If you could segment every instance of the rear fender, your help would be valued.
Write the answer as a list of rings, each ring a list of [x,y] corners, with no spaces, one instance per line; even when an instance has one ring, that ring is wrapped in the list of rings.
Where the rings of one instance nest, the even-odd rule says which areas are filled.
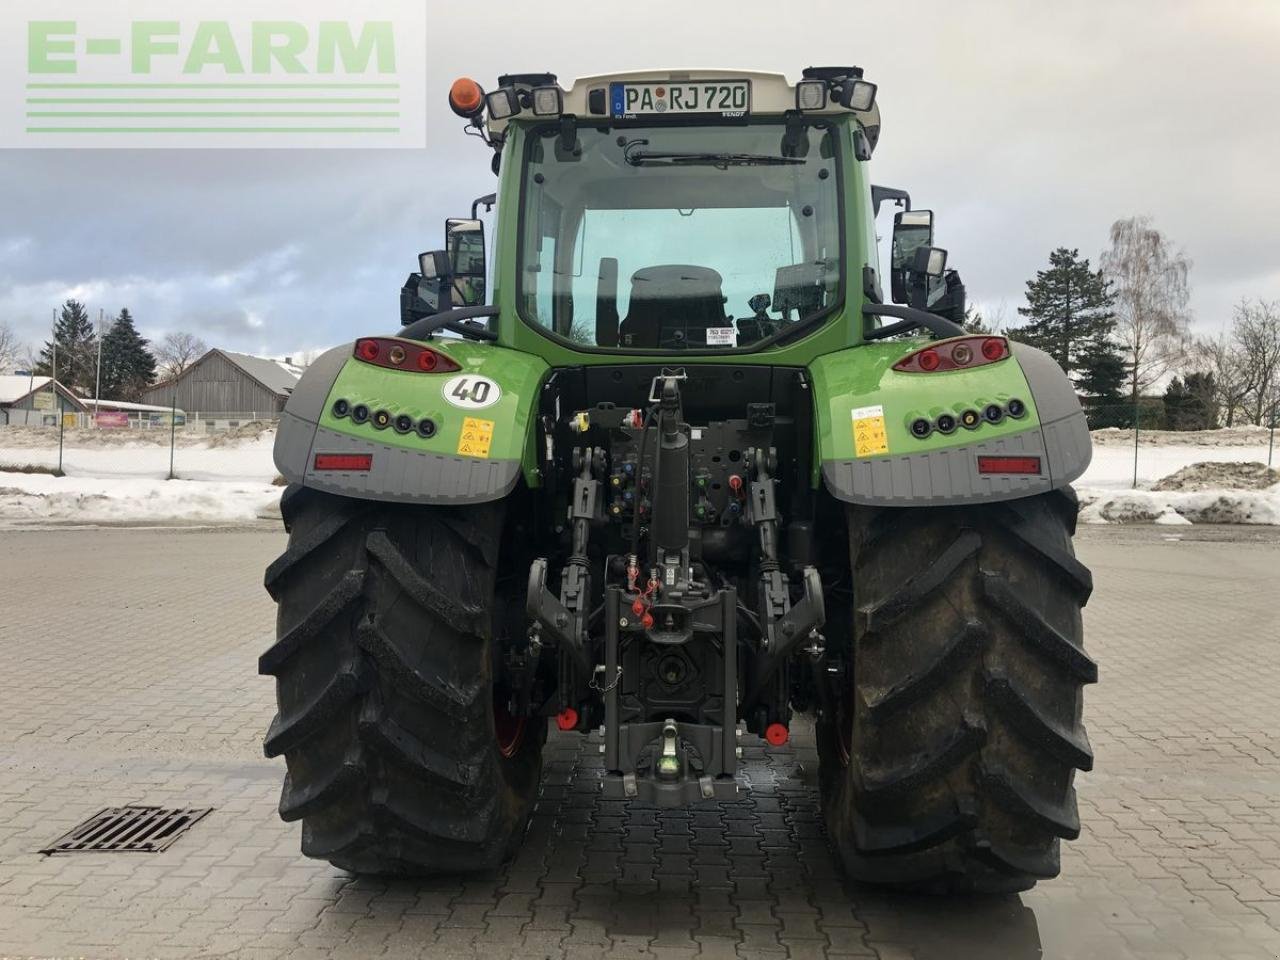
[[[437,337],[428,344],[457,363],[462,369],[444,374],[382,368],[355,358],[353,343],[326,352],[307,369],[284,409],[274,449],[275,464],[287,481],[350,497],[422,504],[469,504],[502,498],[516,486],[524,463],[532,463],[533,415],[540,384],[549,369],[540,358],[499,346]],[[369,470],[316,469],[318,455],[323,465],[326,454],[369,454]],[[393,424],[399,415],[410,417],[416,429],[400,433]],[[369,410],[369,420],[359,424],[351,414],[358,405]],[[415,426],[430,419],[435,432],[424,437]],[[375,425],[377,411],[388,413],[391,423],[381,428]],[[537,475],[529,469],[525,480],[537,486]]]
[[[823,356],[810,366],[814,387],[818,478],[841,501],[871,505],[916,506],[1005,500],[1029,496],[1067,485],[1083,473],[1091,459],[1091,442],[1085,417],[1069,379],[1051,357],[1037,349],[1011,341],[1012,357],[968,370],[926,373],[904,373],[891,369],[900,358],[924,345],[921,341],[869,344]],[[949,436],[935,431],[923,439],[913,435],[909,424],[918,417],[935,422],[941,412],[960,418],[963,411],[998,404],[1007,410],[1010,399],[1023,402],[1026,413],[1017,418],[1006,415],[998,424],[984,421],[971,430],[959,425]],[[978,471],[978,458],[989,456],[1038,457],[1041,470],[1033,474],[983,474]]]

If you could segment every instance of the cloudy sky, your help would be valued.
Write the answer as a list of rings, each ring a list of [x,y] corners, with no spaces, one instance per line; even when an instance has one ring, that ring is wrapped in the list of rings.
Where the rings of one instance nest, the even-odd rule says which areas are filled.
[[[432,44],[428,66],[429,147],[413,151],[0,151],[0,317],[32,343],[47,336],[51,308],[70,295],[113,313],[127,305],[153,340],[174,329],[195,332],[214,345],[261,354],[299,354],[366,332],[395,328],[399,288],[420,250],[440,244],[444,217],[465,214],[471,199],[494,188],[486,149],[446,110],[445,93],[454,76],[470,74],[489,86],[498,73],[550,70],[563,78],[629,68],[661,66],[729,66],[797,73],[810,64],[858,63],[877,84],[885,128],[873,164],[874,182],[909,188],[916,203],[936,210],[938,240],[965,277],[971,299],[1015,321],[1025,282],[1060,244],[1096,259],[1114,219],[1146,214],[1192,258],[1193,310],[1200,330],[1217,331],[1241,296],[1280,298],[1280,126],[1274,101],[1280,86],[1280,4],[1273,0],[1037,2],[1033,0],[767,3],[754,0],[549,1],[539,4],[429,4]]]

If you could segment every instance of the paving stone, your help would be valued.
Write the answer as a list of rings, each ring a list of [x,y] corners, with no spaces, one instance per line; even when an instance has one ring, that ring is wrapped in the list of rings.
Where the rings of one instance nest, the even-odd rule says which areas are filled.
[[[665,960],[750,958],[1044,956],[1121,958],[1280,956],[1280,661],[1273,649],[1280,625],[1280,551],[1274,543],[1171,542],[1110,531],[1086,534],[1079,547],[1098,584],[1086,615],[1088,644],[1102,666],[1103,682],[1087,691],[1086,715],[1096,756],[1095,771],[1078,779],[1083,836],[1063,851],[1064,875],[1017,897],[958,902],[897,896],[845,883],[821,827],[812,728],[797,717],[790,746],[774,751],[748,741],[742,779],[752,787],[734,802],[663,811],[599,798],[596,741],[551,734],[541,797],[519,856],[492,876],[422,880],[357,879],[298,853],[298,825],[281,823],[275,811],[284,764],[261,758],[261,736],[274,710],[271,681],[256,676],[256,658],[269,641],[274,608],[260,586],[260,571],[283,544],[276,533],[104,530],[6,533],[0,540],[0,580],[9,596],[44,596],[46,570],[59,569],[59,603],[7,605],[0,631],[7,666],[0,673],[0,956],[410,957],[545,960],[612,956]],[[38,848],[102,807],[127,803],[210,805],[216,810],[163,854],[41,857]],[[130,570],[128,589],[102,570]]]

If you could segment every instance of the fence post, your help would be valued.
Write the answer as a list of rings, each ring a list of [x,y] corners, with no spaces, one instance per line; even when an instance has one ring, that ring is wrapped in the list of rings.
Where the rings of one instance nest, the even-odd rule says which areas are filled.
[[[1135,490],[1138,485],[1138,465],[1139,443],[1140,421],[1140,403],[1139,396],[1135,389],[1134,404],[1134,457],[1133,480],[1132,486]]]
[[[1271,469],[1273,460],[1274,444],[1277,421],[1277,415],[1280,414],[1280,404],[1272,406],[1270,421],[1269,442],[1267,468]]]
[[[59,432],[58,474],[63,475],[63,443],[65,423],[65,414],[61,398],[57,393],[55,388],[55,410],[58,416]]]
[[[175,479],[174,466],[174,454],[176,439],[176,386],[171,398],[171,448],[170,471],[167,479],[171,480]]]

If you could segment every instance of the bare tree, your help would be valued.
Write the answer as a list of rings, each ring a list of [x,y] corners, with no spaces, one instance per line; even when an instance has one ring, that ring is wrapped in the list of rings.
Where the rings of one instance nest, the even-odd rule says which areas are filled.
[[[182,332],[168,333],[155,348],[155,353],[158,364],[158,373],[161,379],[172,379],[178,376],[197,359],[205,354],[209,348],[202,340],[192,334]]]
[[[1202,338],[1195,341],[1186,370],[1204,369],[1213,375],[1215,399],[1224,416],[1225,426],[1230,427],[1234,425],[1236,415],[1244,413],[1244,405],[1253,388],[1253,371],[1244,352],[1233,335],[1223,330],[1216,338]]]
[[[1250,386],[1245,399],[1248,415],[1254,424],[1270,423],[1270,415],[1280,391],[1280,302],[1243,299],[1235,308],[1233,335],[1249,374]]]
[[[16,334],[11,325],[4,321],[0,321],[0,373],[17,361],[22,351],[22,346],[19,342]]]
[[[1115,294],[1116,336],[1127,354],[1131,395],[1135,402],[1138,396],[1182,360],[1189,327],[1189,259],[1152,226],[1150,217],[1137,216],[1115,222],[1110,231],[1110,248],[1101,255],[1102,270],[1112,282]]]

